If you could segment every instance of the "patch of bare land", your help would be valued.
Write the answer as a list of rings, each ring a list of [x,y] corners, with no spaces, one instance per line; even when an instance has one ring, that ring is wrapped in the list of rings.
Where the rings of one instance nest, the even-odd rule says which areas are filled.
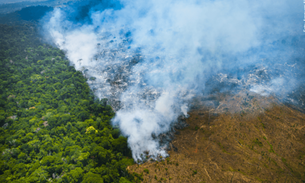
[[[206,101],[199,99],[195,101],[197,107],[190,112],[190,116],[186,121],[190,126],[178,131],[180,132],[169,146],[177,147],[178,151],[169,151],[169,157],[159,162],[150,161],[140,165],[136,164],[127,168],[132,174],[134,171],[142,182],[252,182],[305,182],[305,114],[284,105],[272,97],[262,97],[250,95],[242,92],[232,97],[224,96],[219,96],[220,101],[217,107],[207,107]]]

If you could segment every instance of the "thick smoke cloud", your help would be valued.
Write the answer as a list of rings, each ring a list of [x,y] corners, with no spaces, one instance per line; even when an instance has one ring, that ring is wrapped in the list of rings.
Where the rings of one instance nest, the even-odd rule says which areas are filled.
[[[179,115],[187,115],[189,101],[194,97],[210,90],[211,85],[207,85],[208,80],[219,73],[223,73],[221,80],[226,80],[228,75],[240,83],[247,83],[249,90],[266,96],[272,93],[283,95],[293,90],[302,80],[294,76],[289,66],[298,58],[304,58],[303,53],[304,43],[299,41],[303,39],[303,7],[301,1],[281,0],[276,2],[269,0],[248,1],[242,0],[225,1],[221,0],[178,0],[174,1],[148,0],[122,0],[104,3],[99,1],[86,1],[64,8],[56,9],[44,19],[44,32],[47,38],[60,48],[65,51],[68,58],[77,70],[83,71],[84,75],[97,78],[88,82],[99,99],[114,96],[119,103],[116,116],[113,120],[113,125],[118,125],[124,135],[128,137],[128,143],[132,150],[134,159],[141,160],[143,152],[147,151],[155,157],[158,153],[166,157],[166,152],[153,137],[168,131]],[[262,72],[268,72],[268,77],[261,79],[255,79],[251,74],[250,70],[256,67],[260,67]],[[289,85],[284,84],[289,81]]]

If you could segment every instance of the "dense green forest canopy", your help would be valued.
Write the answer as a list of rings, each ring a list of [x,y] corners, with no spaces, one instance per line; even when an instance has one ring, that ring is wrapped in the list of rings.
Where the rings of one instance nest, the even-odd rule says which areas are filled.
[[[81,72],[75,70],[69,63],[62,51],[42,42],[38,35],[35,24],[27,22],[21,24],[13,25],[0,24],[0,121],[0,182],[127,182],[141,179],[140,175],[130,175],[126,169],[128,165],[133,164],[130,150],[127,145],[127,139],[120,135],[120,131],[111,127],[111,119],[114,115],[112,108],[94,97],[87,84]]]

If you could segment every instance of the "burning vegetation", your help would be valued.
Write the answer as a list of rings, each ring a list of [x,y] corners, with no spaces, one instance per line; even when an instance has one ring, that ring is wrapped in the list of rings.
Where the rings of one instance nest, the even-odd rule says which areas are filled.
[[[305,110],[304,58],[305,36],[299,32],[298,12],[303,12],[295,2],[280,0],[275,7],[272,0],[248,1],[241,4],[239,0],[229,1],[146,1],[111,1],[90,0],[75,2],[64,7],[50,8],[35,7],[50,12],[41,20],[46,11],[30,22],[25,20],[18,22],[22,12],[28,12],[33,8],[0,17],[0,35],[0,57],[1,65],[0,84],[0,182],[201,182],[305,182]]]

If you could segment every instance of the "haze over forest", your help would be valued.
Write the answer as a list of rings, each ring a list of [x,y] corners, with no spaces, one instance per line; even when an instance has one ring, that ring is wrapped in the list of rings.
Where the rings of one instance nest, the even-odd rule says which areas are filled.
[[[66,0],[56,1],[0,1],[0,28],[1,36],[0,59],[1,63],[0,138],[0,182],[7,182],[162,182],[184,182],[189,181],[212,182],[240,181],[244,182],[285,181],[298,182],[305,181],[305,54],[304,17],[303,2],[297,1],[280,0],[276,2],[269,0],[247,1],[237,0],[195,1],[123,0],[103,1],[97,0],[75,1]]]
[[[0,0],[0,4],[3,4],[1,3],[5,4],[8,3],[6,4],[11,3],[15,3],[24,1],[26,0]],[[47,1],[45,0],[27,0],[25,1],[32,2],[36,2],[43,1]]]

